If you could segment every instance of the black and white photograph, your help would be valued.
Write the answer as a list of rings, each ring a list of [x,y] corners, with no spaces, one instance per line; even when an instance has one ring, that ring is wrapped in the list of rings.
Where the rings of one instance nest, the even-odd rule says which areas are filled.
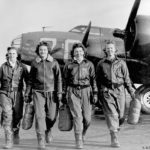
[[[73,150],[77,149],[90,150],[150,150],[150,0],[38,0],[0,0],[0,16],[1,20],[0,27],[0,150],[6,149],[25,150]]]

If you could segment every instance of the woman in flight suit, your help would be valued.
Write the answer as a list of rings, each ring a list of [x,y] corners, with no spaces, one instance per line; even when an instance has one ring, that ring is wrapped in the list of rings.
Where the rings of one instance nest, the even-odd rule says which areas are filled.
[[[89,60],[85,59],[85,47],[80,43],[75,43],[73,46],[71,53],[72,59],[72,61],[65,66],[64,69],[64,92],[68,101],[68,104],[70,108],[73,118],[76,143],[76,147],[80,149],[81,148],[83,148],[83,141],[87,130],[90,124],[91,120],[91,103],[96,103],[97,99],[97,89],[95,77],[95,72],[94,65]]]
[[[41,149],[45,149],[45,139],[47,143],[50,143],[52,139],[52,135],[51,131],[56,119],[58,113],[59,101],[61,101],[62,95],[62,81],[60,68],[58,63],[50,54],[51,49],[50,48],[48,43],[43,41],[38,44],[36,50],[37,56],[31,65],[29,85],[25,95],[26,95],[26,102],[31,99],[28,97],[32,96],[29,94],[32,94],[35,111],[35,116],[36,122],[35,127],[37,135],[38,144],[38,148]]]
[[[125,97],[126,99],[125,92],[125,86],[133,99],[134,99],[134,90],[131,84],[131,81],[129,75],[128,69],[125,62],[122,60],[116,57],[116,51],[115,44],[111,41],[107,41],[105,48],[105,50],[106,58],[105,58],[98,63],[96,71],[96,77],[98,89],[106,120],[107,125],[110,131],[111,139],[111,146],[114,147],[119,147],[120,145],[117,138],[117,134],[119,127],[119,121],[123,119],[124,118],[125,106]]]

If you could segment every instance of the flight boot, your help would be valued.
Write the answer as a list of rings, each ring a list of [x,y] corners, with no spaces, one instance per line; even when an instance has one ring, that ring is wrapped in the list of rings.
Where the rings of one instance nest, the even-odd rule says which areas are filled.
[[[110,131],[112,132],[110,132],[111,138],[111,147],[120,147],[119,140],[118,142],[117,132]]]
[[[13,134],[11,130],[5,130],[5,146],[2,148],[7,149],[12,149],[13,147],[13,142],[12,138],[14,138],[12,136]]]
[[[82,135],[80,134],[75,134],[76,146],[77,149],[83,149],[83,142]]]
[[[37,135],[38,145],[38,150],[45,150],[46,149],[45,142],[45,136],[41,134],[38,133]]]
[[[50,143],[49,144],[53,141],[52,130],[50,129],[51,130],[46,130],[45,133],[45,139],[46,143]]]

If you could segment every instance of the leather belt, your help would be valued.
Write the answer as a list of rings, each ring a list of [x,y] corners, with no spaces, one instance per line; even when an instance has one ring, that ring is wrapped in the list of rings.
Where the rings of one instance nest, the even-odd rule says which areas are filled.
[[[91,86],[89,85],[76,85],[72,84],[68,86],[72,87],[78,89],[78,90],[83,89]]]
[[[123,85],[125,84],[122,83],[107,83],[109,84],[101,85],[109,89],[113,89],[118,88]]]

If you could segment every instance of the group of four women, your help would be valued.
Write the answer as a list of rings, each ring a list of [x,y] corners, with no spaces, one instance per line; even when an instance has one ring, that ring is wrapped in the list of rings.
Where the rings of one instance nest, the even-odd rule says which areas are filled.
[[[17,61],[17,51],[13,46],[8,49],[7,61],[0,67],[0,80],[1,84],[0,93],[0,104],[2,108],[3,120],[3,124],[5,133],[6,145],[3,147],[8,149],[13,147],[13,143],[18,145],[19,141],[19,131],[20,121],[22,117],[23,103],[23,98],[26,103],[33,101],[35,112],[35,127],[38,143],[38,149],[45,149],[45,141],[49,144],[52,140],[52,128],[56,120],[60,103],[67,103],[73,116],[74,132],[76,144],[76,148],[81,149],[83,148],[86,133],[91,121],[91,106],[100,100],[102,105],[107,125],[110,131],[111,139],[111,147],[119,147],[120,145],[117,138],[117,134],[119,127],[119,120],[124,119],[125,105],[125,86],[134,100],[134,90],[132,87],[131,82],[126,64],[124,61],[117,58],[115,44],[111,41],[107,41],[104,51],[107,56],[97,64],[96,71],[92,62],[86,59],[86,48],[80,43],[75,43],[72,48],[71,53],[72,60],[65,64],[62,73],[58,63],[50,54],[51,50],[48,43],[43,41],[38,44],[35,51],[38,56],[32,61],[31,68],[29,75],[25,66],[21,62]],[[26,88],[24,98],[22,94],[23,88],[23,82],[24,78],[26,82]]]

